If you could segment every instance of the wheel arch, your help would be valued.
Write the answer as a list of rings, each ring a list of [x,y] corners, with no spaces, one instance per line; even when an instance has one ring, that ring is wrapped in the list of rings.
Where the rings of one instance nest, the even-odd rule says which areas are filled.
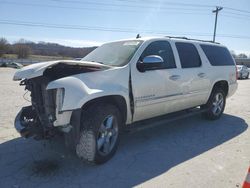
[[[122,119],[123,125],[124,127],[127,119],[127,105],[126,101],[124,97],[120,95],[108,95],[106,96],[105,96],[94,98],[83,104],[81,108],[73,110],[72,116],[70,121],[73,126],[73,128],[69,133],[65,133],[65,142],[66,146],[72,149],[72,151],[75,147],[80,137],[81,123],[82,114],[84,114],[84,111],[88,109],[89,107],[98,103],[107,103],[115,105],[118,108],[122,115]]]
[[[85,103],[82,107],[82,112],[83,112],[89,108],[91,106],[98,103],[106,103],[111,104],[117,107],[119,110],[122,116],[122,121],[124,125],[126,123],[128,110],[127,109],[127,104],[126,100],[123,96],[119,95],[105,95],[107,96],[103,96],[95,98],[94,98]]]
[[[228,81],[224,80],[221,80],[214,83],[214,84],[211,92],[215,90],[216,88],[220,88],[224,91],[226,96],[228,95],[229,87]]]

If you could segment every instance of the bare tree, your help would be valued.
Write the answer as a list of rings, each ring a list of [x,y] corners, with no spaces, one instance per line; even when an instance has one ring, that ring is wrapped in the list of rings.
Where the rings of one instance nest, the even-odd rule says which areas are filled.
[[[15,50],[15,52],[17,55],[19,59],[24,58],[30,57],[29,56],[31,53],[31,49],[27,44],[26,46],[26,41],[24,39],[20,39],[14,46]]]
[[[0,38],[0,57],[2,57],[8,50],[9,46],[8,41],[4,38]]]

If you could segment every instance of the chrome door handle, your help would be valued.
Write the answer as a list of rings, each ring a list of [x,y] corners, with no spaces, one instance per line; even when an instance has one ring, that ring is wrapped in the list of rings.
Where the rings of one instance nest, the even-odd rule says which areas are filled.
[[[169,79],[174,80],[174,81],[180,79],[180,75],[173,75],[169,77]]]
[[[199,72],[198,77],[202,78],[206,76],[206,74],[204,73],[200,73]]]

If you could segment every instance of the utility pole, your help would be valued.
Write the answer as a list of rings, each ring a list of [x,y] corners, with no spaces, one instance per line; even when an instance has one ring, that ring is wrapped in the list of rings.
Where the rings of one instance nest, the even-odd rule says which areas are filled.
[[[216,6],[216,9],[212,11],[212,12],[216,14],[215,19],[214,32],[213,38],[213,42],[215,42],[216,31],[217,25],[217,20],[218,12],[222,10],[223,8],[224,7],[220,7]]]

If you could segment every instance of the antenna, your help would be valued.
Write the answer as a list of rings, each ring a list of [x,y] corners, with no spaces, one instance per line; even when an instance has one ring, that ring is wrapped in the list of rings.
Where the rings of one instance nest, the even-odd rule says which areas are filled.
[[[137,34],[136,39],[141,38],[140,34]]]

